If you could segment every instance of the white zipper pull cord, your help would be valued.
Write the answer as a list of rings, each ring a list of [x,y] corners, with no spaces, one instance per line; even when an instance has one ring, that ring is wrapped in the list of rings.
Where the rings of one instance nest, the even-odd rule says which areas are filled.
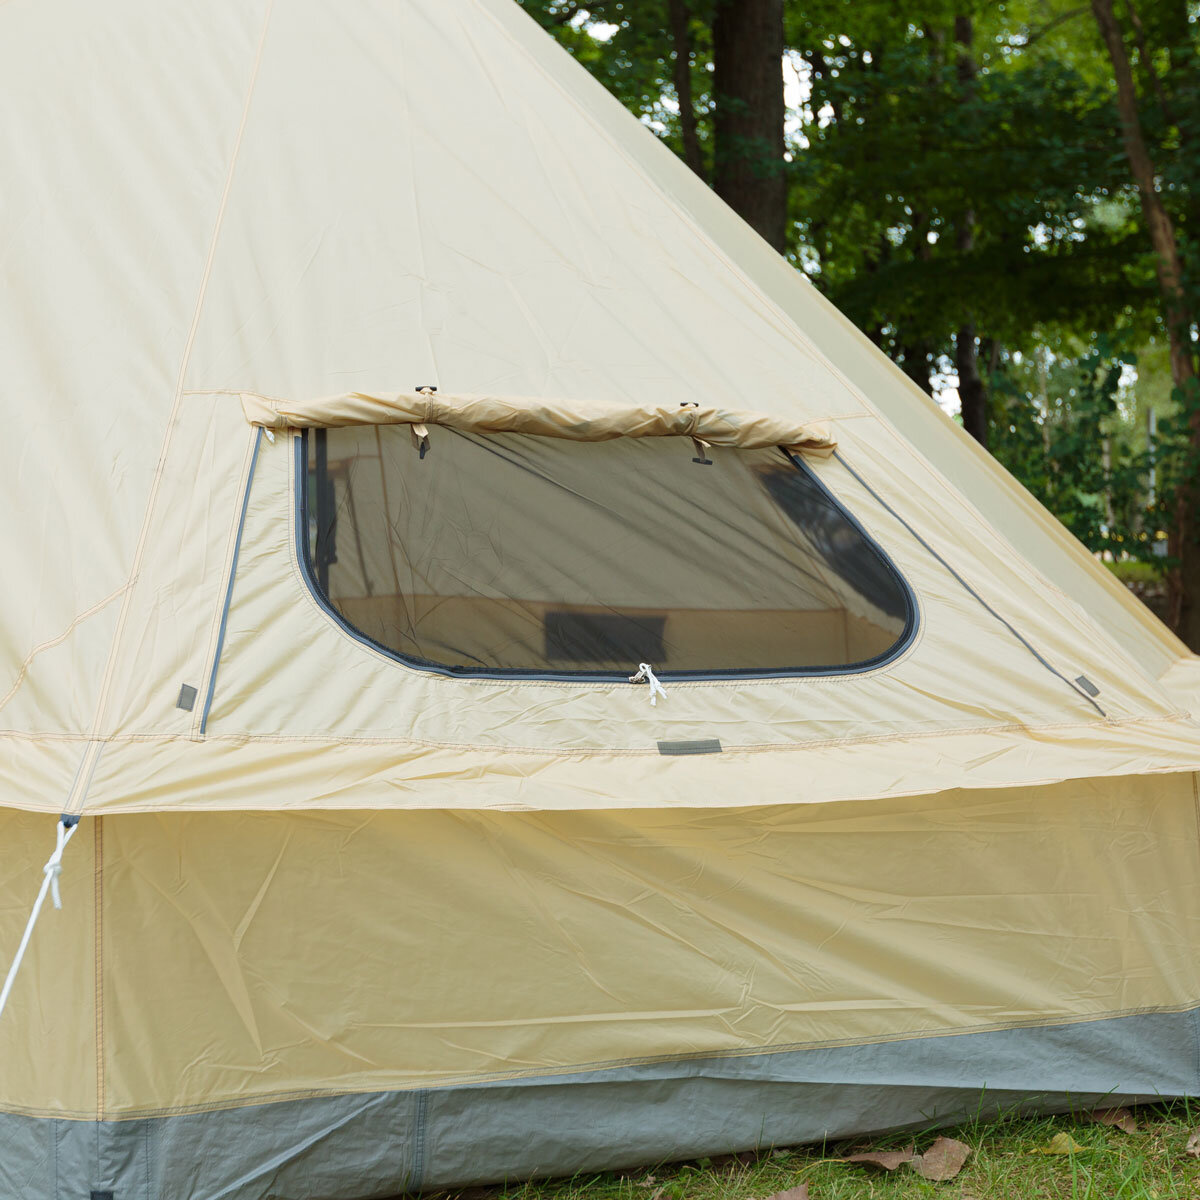
[[[654,673],[650,663],[640,663],[636,674],[629,677],[629,682],[634,683],[647,682],[650,687],[650,702],[652,706],[656,706],[658,696],[666,697],[665,689]]]

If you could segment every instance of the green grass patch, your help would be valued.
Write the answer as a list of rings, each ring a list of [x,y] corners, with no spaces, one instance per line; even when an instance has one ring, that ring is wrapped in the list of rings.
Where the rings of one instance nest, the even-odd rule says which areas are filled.
[[[1190,1133],[1200,1120],[1200,1109],[1185,1102],[1134,1109],[1139,1131],[1131,1133],[1074,1117],[1011,1118],[938,1131],[968,1144],[973,1153],[955,1180],[940,1183],[924,1180],[906,1165],[892,1172],[833,1160],[855,1151],[900,1148],[914,1143],[920,1152],[936,1137],[935,1131],[887,1137],[670,1164],[633,1171],[442,1193],[443,1200],[762,1200],[807,1183],[811,1200],[914,1200],[933,1197],[960,1200],[1200,1200],[1200,1160],[1185,1153]],[[1056,1134],[1066,1132],[1081,1149],[1063,1156],[1043,1153]]]
[[[1131,559],[1104,563],[1109,569],[1124,585],[1137,584],[1147,586],[1154,586],[1164,582],[1164,568],[1157,563]]]

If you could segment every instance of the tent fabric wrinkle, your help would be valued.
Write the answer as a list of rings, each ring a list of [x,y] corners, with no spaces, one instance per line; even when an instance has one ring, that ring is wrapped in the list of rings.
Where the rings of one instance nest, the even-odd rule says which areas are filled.
[[[384,394],[348,393],[304,403],[293,403],[249,393],[241,393],[242,409],[249,423],[278,432],[290,428],[338,428],[403,424],[414,426],[437,425],[472,433],[516,433],[585,442],[603,441],[621,437],[641,438],[687,436],[714,445],[756,449],[782,446],[800,453],[829,456],[837,445],[827,427],[821,422],[800,425],[777,416],[694,404],[623,406],[541,398],[435,393],[428,391]]]

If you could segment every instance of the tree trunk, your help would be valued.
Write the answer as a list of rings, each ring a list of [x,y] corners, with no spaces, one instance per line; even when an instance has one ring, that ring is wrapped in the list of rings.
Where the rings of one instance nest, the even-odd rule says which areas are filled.
[[[714,190],[778,251],[784,251],[786,240],[786,181],[784,173],[783,0],[720,0],[713,25],[714,98]]]
[[[979,370],[975,322],[969,313],[955,334],[955,359],[959,383],[958,390],[963,428],[986,449],[988,445],[988,396],[985,382]],[[977,68],[973,55],[973,22],[971,16],[959,14],[954,17],[954,37],[958,47],[956,70],[962,100],[969,100],[974,93]],[[956,232],[956,244],[960,269],[975,247],[975,212],[969,206],[959,219]]]
[[[704,172],[699,142],[691,79],[691,61],[690,12],[687,0],[669,0],[669,8],[672,38],[674,46],[674,85],[680,112],[680,122],[685,162],[697,175],[703,178]]]
[[[1136,90],[1124,36],[1113,11],[1112,0],[1091,0],[1092,10],[1113,67],[1123,145],[1140,198],[1142,213],[1156,258],[1156,269],[1169,341],[1171,374],[1175,386],[1189,397],[1197,384],[1191,341],[1191,316],[1183,286],[1183,271],[1173,223],[1158,190],[1156,172],[1142,129]],[[1169,549],[1180,564],[1169,581],[1169,614],[1177,633],[1193,651],[1200,651],[1200,544],[1197,540],[1197,513],[1200,508],[1200,483],[1190,469],[1179,485]],[[1190,440],[1193,460],[1200,451],[1200,410],[1193,409]]]
[[[968,321],[956,332],[955,347],[955,358],[958,377],[958,389],[963,428],[986,449],[988,445],[988,396],[985,382],[979,370],[975,325]]]
[[[1143,134],[1133,76],[1122,33],[1113,13],[1112,0],[1092,0],[1092,7],[1113,66],[1124,149],[1139,193],[1143,215],[1156,257],[1156,270],[1163,300],[1169,340],[1172,378],[1178,388],[1195,378],[1190,341],[1190,318],[1183,289],[1183,271],[1172,220],[1163,203],[1157,186],[1155,169]]]
[[[912,344],[897,341],[896,349],[898,364],[905,375],[928,395],[932,396],[933,391],[931,378],[932,372],[933,349],[929,342],[920,340]]]

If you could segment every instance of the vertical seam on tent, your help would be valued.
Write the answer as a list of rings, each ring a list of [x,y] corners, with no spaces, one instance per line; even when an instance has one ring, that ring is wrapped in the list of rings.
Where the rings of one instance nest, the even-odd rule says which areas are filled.
[[[227,581],[240,537],[240,516],[241,507],[238,502],[242,497],[242,491],[251,468],[253,456],[257,453],[258,439],[252,434],[247,442],[239,477],[239,488],[232,511],[220,577],[222,581]],[[210,633],[204,658],[201,679],[207,678],[214,669],[217,658],[216,647],[221,628],[223,611],[220,601],[221,591],[219,587],[217,604],[210,628]],[[197,740],[200,736],[200,719],[204,710],[202,705],[192,713],[191,728],[191,737]]]
[[[410,1178],[406,1186],[406,1190],[417,1191],[422,1189],[425,1172],[427,1120],[429,1101],[428,1089],[421,1089],[416,1092],[413,1136],[414,1148]]]
[[[991,615],[1017,639],[1043,667],[1062,681],[1077,695],[1088,702],[1103,717],[1107,718],[1107,713],[1094,699],[1072,682],[1055,667],[1005,618],[983,598],[945,558],[903,517],[892,508],[841,455],[835,451],[833,456],[883,508],[905,527],[914,539],[945,568],[948,573]]]
[[[1192,1008],[1188,1014],[1193,1036],[1193,1074],[1191,1082],[1193,1096],[1200,1087],[1200,1009]]]
[[[70,815],[80,812],[92,780],[99,755],[100,739],[99,732],[106,714],[112,680],[128,617],[134,582],[138,576],[181,403],[188,364],[197,332],[218,243],[257,80],[273,6],[273,0],[266,0],[262,25],[234,143],[229,159],[217,213],[199,286],[192,318],[180,363],[174,398],[154,475],[138,541],[102,681],[88,748],[84,755],[88,764],[63,810]]]
[[[1193,1085],[1196,1092],[1200,1094],[1200,1009],[1194,1006],[1190,1011],[1191,1022],[1194,1042]],[[1200,775],[1193,771],[1191,775],[1193,798],[1193,805],[1197,828],[1195,847],[1200,856]]]
[[[103,886],[103,818],[97,817],[94,821],[94,994],[95,1017],[97,1138],[99,1138],[99,1122],[104,1118],[105,1104],[104,1058],[103,1047],[104,1029],[103,1006],[103,913],[102,908]]]
[[[236,576],[238,560],[259,447],[263,431],[259,427],[253,440],[253,451],[245,480],[236,535],[229,570],[217,639],[207,691],[199,726],[200,737],[205,735],[210,711],[214,695],[216,679],[225,638],[228,617]]]

